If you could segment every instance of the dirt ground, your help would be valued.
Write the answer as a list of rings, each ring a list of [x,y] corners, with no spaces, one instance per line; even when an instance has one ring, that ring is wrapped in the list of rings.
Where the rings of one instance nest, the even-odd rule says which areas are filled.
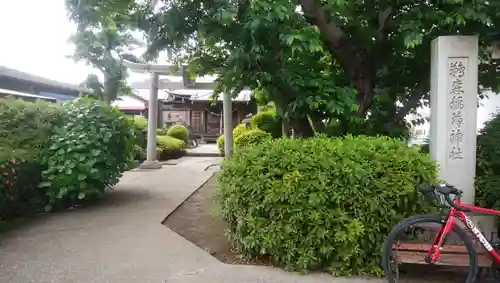
[[[222,262],[233,264],[260,264],[256,262],[246,260],[232,249],[225,232],[227,225],[221,218],[215,215],[217,205],[214,197],[216,188],[216,177],[212,176],[205,184],[186,200],[186,201],[164,220],[163,224],[210,254]]]
[[[242,258],[242,256],[232,249],[225,233],[227,225],[223,220],[214,214],[217,208],[217,205],[214,197],[217,184],[215,176],[213,176],[199,189],[192,195],[171,214],[164,220],[163,224],[210,254],[222,262],[232,264],[268,264],[264,262],[249,261]],[[465,279],[463,275],[458,275],[456,269],[449,270],[447,268],[436,270],[436,267],[411,265],[405,267],[400,279],[399,283],[455,283]],[[481,278],[477,283],[487,282],[491,282],[489,278]]]

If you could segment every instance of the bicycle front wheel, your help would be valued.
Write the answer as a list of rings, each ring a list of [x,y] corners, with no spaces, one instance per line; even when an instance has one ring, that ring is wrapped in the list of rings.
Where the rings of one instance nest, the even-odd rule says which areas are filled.
[[[435,238],[440,232],[446,220],[445,216],[423,215],[418,215],[403,220],[395,226],[389,234],[383,247],[382,254],[382,267],[389,283],[416,282],[422,283],[427,282],[473,283],[476,279],[478,267],[476,252],[472,242],[463,229],[455,225],[454,229],[448,233],[443,244],[440,248],[440,255],[437,264],[427,264],[425,259],[429,250],[432,246]]]

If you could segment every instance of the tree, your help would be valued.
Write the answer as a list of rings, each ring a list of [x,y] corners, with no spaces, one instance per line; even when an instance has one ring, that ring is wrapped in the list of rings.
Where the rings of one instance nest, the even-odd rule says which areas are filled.
[[[184,58],[196,66],[198,71],[220,73],[219,90],[237,90],[244,86],[260,89],[262,100],[273,101],[281,112],[296,122],[298,117],[303,123],[306,117],[322,129],[326,120],[340,126],[340,133],[353,132],[392,134],[405,125],[404,117],[429,100],[430,41],[439,35],[476,34],[483,36],[496,28],[500,22],[499,4],[486,1],[462,1],[458,0],[430,1],[373,1],[305,0],[293,1],[285,0],[229,1],[164,1],[165,6],[160,13],[150,15],[142,27],[150,32],[153,42],[149,47],[152,54],[166,48],[183,49],[189,54]],[[498,68],[497,64],[488,60],[484,40],[481,41],[480,85],[499,90],[499,81],[495,75]]]
[[[247,86],[257,91],[262,102],[274,102],[279,113],[299,132],[306,136],[312,133],[311,124],[321,131],[334,124],[336,134],[355,133],[401,135],[406,127],[404,117],[429,100],[430,41],[439,35],[477,34],[481,36],[481,50],[480,83],[482,87],[490,87],[495,91],[499,89],[500,84],[496,74],[499,65],[488,60],[483,36],[500,25],[499,3],[481,0],[470,1],[458,0],[425,1],[407,0],[394,1],[338,0],[257,0],[251,1],[165,0],[157,13],[147,12],[144,7],[138,8],[134,15],[139,27],[150,34],[149,53],[153,55],[168,48],[179,54],[185,54],[178,60],[189,62],[192,70],[201,73],[214,73],[219,75],[217,91],[231,91],[235,93]],[[126,14],[122,8],[132,0],[115,0],[108,4],[103,2],[104,8]],[[93,0],[94,4],[104,0]]]
[[[104,80],[101,84],[96,76],[89,75],[84,83],[93,89],[96,96],[107,102],[114,101],[119,93],[130,93],[131,89],[127,85],[126,81],[127,75],[126,69],[122,63],[124,58],[128,58],[132,55],[125,53],[132,49],[141,45],[139,41],[132,36],[129,23],[130,17],[123,13],[119,13],[118,11],[126,12],[125,6],[120,6],[120,9],[113,9],[114,6],[108,5],[92,6],[97,3],[90,1],[83,1],[67,0],[67,6],[70,13],[70,18],[77,23],[77,31],[70,39],[75,45],[75,52],[73,57],[77,61],[84,61],[88,64],[100,70],[104,76]],[[132,0],[129,4],[133,7],[134,2]],[[124,3],[119,1],[114,2],[115,3]]]
[[[104,94],[104,86],[97,75],[93,74],[89,74],[85,80],[80,84],[91,92],[90,96],[94,97],[94,98],[102,100],[106,100]],[[128,85],[125,80],[120,80],[117,84],[117,93],[124,95],[130,95],[133,93],[133,89]],[[113,85],[116,83],[111,83],[109,84]]]

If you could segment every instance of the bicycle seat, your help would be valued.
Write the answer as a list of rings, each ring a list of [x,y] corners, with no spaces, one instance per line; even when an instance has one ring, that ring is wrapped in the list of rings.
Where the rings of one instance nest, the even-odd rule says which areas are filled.
[[[444,195],[455,194],[453,195],[458,195],[462,193],[462,191],[451,185],[447,184],[433,184],[432,187],[438,191],[440,193]]]

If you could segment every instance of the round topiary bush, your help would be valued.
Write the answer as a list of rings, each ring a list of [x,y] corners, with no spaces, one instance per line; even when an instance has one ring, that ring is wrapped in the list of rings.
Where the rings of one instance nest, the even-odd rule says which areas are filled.
[[[189,132],[187,128],[181,125],[172,125],[167,131],[167,135],[174,138],[184,141],[186,144],[189,138]]]
[[[481,206],[488,208],[500,209],[500,149],[498,142],[500,139],[500,112],[498,112],[493,115],[492,119],[486,122],[477,136],[476,178],[475,182],[476,190],[476,203]]]
[[[160,151],[159,156],[159,160],[165,160],[173,158],[179,158],[184,154],[184,150],[187,144],[182,140],[168,136],[157,136],[156,139],[157,146]]]
[[[282,136],[282,131],[280,119],[278,119],[277,115],[275,110],[266,110],[258,113],[252,117],[251,121],[251,125],[253,128],[257,128],[269,133],[276,138]]]
[[[360,274],[379,274],[380,250],[383,242],[392,226],[404,217],[432,209],[414,190],[415,184],[426,184],[436,181],[437,168],[435,162],[417,148],[409,148],[404,142],[384,137],[377,138],[360,136],[335,139],[322,138],[304,139],[279,139],[269,140],[259,145],[236,151],[234,155],[223,162],[218,179],[219,187],[217,193],[220,206],[220,214],[229,224],[229,235],[236,248],[246,256],[269,259],[274,264],[301,271],[324,269],[337,275]]]
[[[134,126],[138,129],[141,130],[147,130],[148,124],[148,122],[146,118],[142,116],[136,115],[135,114],[132,118]]]
[[[48,209],[55,205],[67,206],[84,199],[102,195],[106,186],[116,184],[123,173],[133,161],[133,148],[135,140],[132,126],[124,114],[118,110],[102,102],[86,98],[81,98],[64,104],[62,112],[64,122],[57,126],[49,141],[49,148],[42,153],[42,163],[48,168],[42,172],[43,182],[39,185],[46,188],[49,200]]]
[[[257,129],[253,129],[243,133],[239,136],[235,138],[234,142],[236,147],[241,147],[254,146],[264,142],[268,140],[272,139],[272,135],[270,133]]]

